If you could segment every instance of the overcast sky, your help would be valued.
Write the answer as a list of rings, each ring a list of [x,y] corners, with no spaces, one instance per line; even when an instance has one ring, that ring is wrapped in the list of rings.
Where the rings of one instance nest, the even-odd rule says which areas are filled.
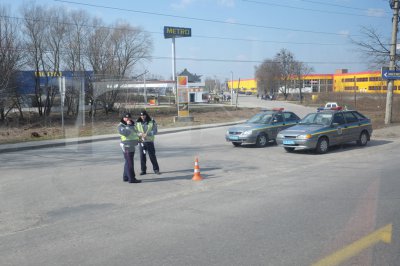
[[[132,25],[140,27],[151,34],[154,42],[154,49],[151,62],[147,62],[137,67],[135,71],[139,73],[145,69],[153,74],[160,75],[167,79],[171,77],[172,69],[172,39],[164,39],[163,26],[187,27],[192,29],[192,37],[176,39],[177,72],[186,68],[195,74],[222,80],[230,79],[232,71],[234,79],[254,79],[254,67],[258,65],[265,59],[272,59],[283,47],[292,52],[297,60],[305,62],[318,73],[329,74],[340,68],[347,68],[351,72],[368,71],[365,59],[357,52],[357,48],[350,43],[348,36],[359,37],[361,27],[372,27],[378,30],[389,44],[392,26],[391,22],[392,14],[388,0],[253,0],[145,0],[118,0],[108,1],[104,0],[46,1],[42,0],[35,3],[51,6],[59,6],[66,9],[83,9],[92,15],[100,17],[107,23],[112,24],[119,20],[128,22]],[[19,15],[18,10],[26,1],[14,0],[1,0],[1,3],[11,7],[15,15]]]

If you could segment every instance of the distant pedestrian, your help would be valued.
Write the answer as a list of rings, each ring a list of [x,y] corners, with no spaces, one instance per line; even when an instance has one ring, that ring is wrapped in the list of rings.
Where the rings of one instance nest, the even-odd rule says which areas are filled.
[[[141,167],[141,171],[140,175],[144,175],[147,173],[146,158],[146,154],[148,154],[153,167],[154,173],[160,174],[159,167],[157,160],[155,148],[154,143],[154,138],[158,131],[157,126],[155,120],[151,118],[144,109],[140,114],[139,118],[137,120],[136,129],[137,127],[138,134],[140,138],[140,146],[139,144]]]
[[[123,175],[123,181],[131,183],[139,183],[142,181],[135,178],[134,163],[134,159],[135,149],[138,143],[139,138],[137,130],[135,126],[135,122],[133,121],[130,113],[125,113],[122,118],[118,126],[118,131],[120,135],[121,141],[120,145],[122,149],[124,156],[125,161]]]

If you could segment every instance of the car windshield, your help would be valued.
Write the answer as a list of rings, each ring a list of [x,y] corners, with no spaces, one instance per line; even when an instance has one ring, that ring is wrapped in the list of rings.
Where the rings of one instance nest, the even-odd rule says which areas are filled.
[[[248,123],[263,124],[267,124],[271,123],[272,115],[273,114],[265,113],[259,113],[250,118],[247,122]]]
[[[326,125],[330,125],[330,124],[332,120],[332,113],[311,113],[313,114],[309,114],[300,121],[300,124],[313,124]]]

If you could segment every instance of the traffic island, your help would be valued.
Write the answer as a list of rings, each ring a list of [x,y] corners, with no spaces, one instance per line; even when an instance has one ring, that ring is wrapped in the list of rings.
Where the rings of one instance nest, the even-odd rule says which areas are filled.
[[[192,116],[174,116],[174,123],[181,122],[192,122],[194,121],[194,117]]]

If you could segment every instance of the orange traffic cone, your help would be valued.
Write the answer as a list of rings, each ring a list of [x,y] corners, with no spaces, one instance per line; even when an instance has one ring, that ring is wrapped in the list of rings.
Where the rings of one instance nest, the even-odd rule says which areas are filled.
[[[196,157],[195,161],[194,170],[194,174],[192,178],[193,181],[201,181],[203,179],[200,174],[200,168],[198,162],[198,158]]]

